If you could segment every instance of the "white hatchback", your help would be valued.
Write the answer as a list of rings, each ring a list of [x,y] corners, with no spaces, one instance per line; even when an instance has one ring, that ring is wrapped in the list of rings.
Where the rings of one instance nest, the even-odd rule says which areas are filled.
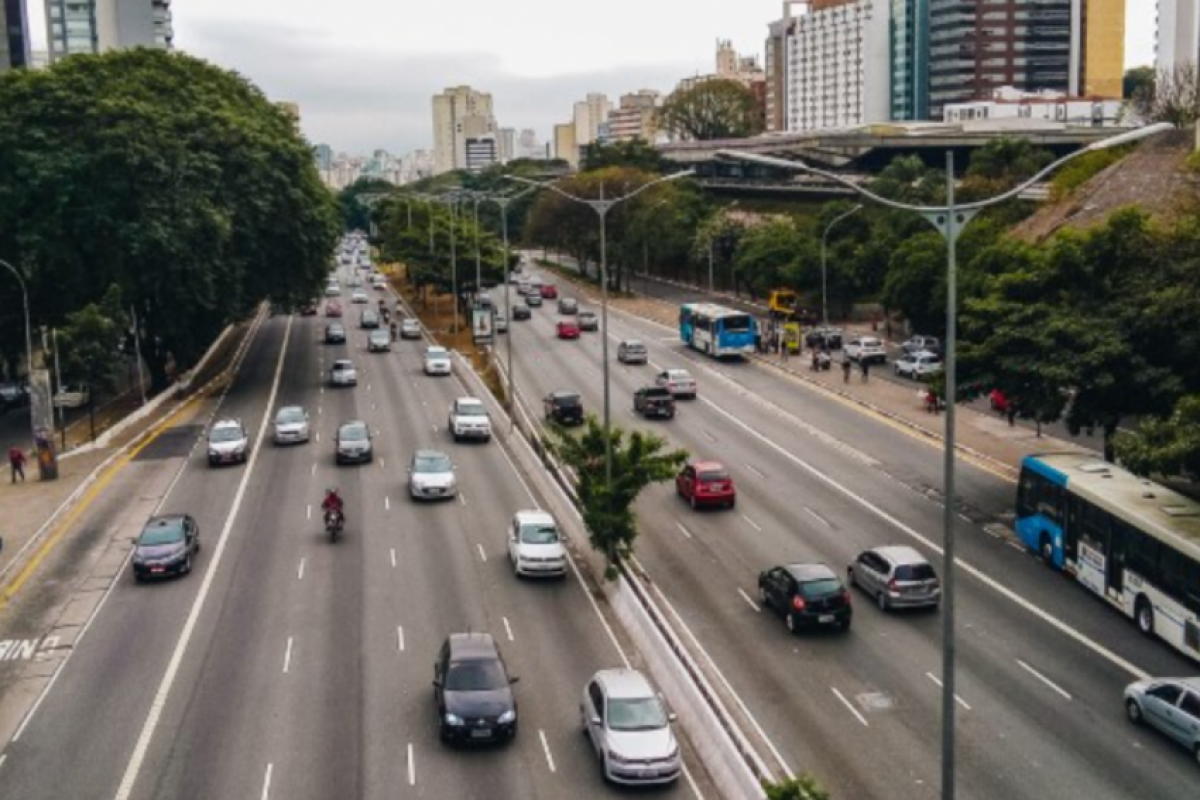
[[[912,378],[921,378],[938,373],[942,370],[943,366],[940,358],[932,352],[925,351],[902,355],[894,364],[894,371],[896,375]]]
[[[869,363],[885,363],[887,359],[886,349],[882,341],[876,337],[868,336],[859,336],[851,339],[845,346],[844,350],[846,357],[853,361]]]
[[[508,531],[508,553],[516,576],[565,576],[567,568],[566,551],[554,519],[549,513],[538,510],[522,510],[515,514]]]

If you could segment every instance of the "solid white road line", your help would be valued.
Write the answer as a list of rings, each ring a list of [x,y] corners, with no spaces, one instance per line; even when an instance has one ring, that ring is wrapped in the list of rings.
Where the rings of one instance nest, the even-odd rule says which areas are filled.
[[[282,671],[285,674],[289,673],[292,655],[294,641],[292,637],[289,636],[287,642],[285,654]]]
[[[393,547],[390,551],[390,559],[392,568],[396,568],[397,564],[396,556],[396,552]]]
[[[548,742],[544,729],[539,729],[539,735],[550,772],[556,772],[556,767]]]
[[[269,800],[273,769],[273,763],[268,763],[266,767],[261,795],[260,794],[261,800]]]
[[[761,527],[750,518],[747,515],[743,514],[742,517],[747,523],[757,531],[760,532],[763,530]]]
[[[405,651],[405,641],[404,634],[402,626],[397,626],[397,633],[398,649],[401,653]]]
[[[414,749],[412,743],[407,744],[408,778],[408,782],[410,786],[416,785],[416,771],[414,755]]]
[[[385,510],[389,510],[390,512],[390,498],[389,496],[385,496]]]
[[[676,526],[685,537],[691,539],[692,535],[688,530],[681,522],[677,521]]]
[[[312,505],[308,504],[306,508],[306,519],[311,520],[312,516]],[[315,469],[315,464],[314,467]]]
[[[8,757],[6,753],[4,754],[0,754],[0,768],[2,768]]]
[[[382,471],[386,469],[386,459],[382,457],[381,457],[378,462]]]
[[[760,606],[744,590],[739,587],[737,591],[746,602],[757,612],[761,612]]]
[[[202,610],[223,557],[233,525],[241,506],[268,427],[270,410],[275,404],[291,330],[293,318],[289,317],[283,340],[271,390],[258,431],[258,435],[246,468],[243,472],[228,516],[221,532],[210,563],[154,698],[116,793],[115,800],[129,800],[142,765]]]
[[[765,474],[747,462],[745,465],[746,469],[760,479],[765,479]]]
[[[806,507],[805,506],[804,511],[819,522],[823,524],[828,527],[832,527],[831,523],[819,514],[810,508]]]
[[[836,687],[831,687],[831,690],[835,695],[864,726],[869,726],[868,722]]]
[[[940,688],[944,685],[941,680],[931,672],[926,672],[925,675]],[[972,710],[971,706],[964,701],[961,697],[955,694],[955,699],[958,704],[968,711]]]
[[[1073,696],[1022,660],[1017,659],[1017,663],[1023,668],[1050,688],[1059,694],[1068,701],[1072,700]]]
[[[477,549],[480,556],[481,560],[485,562],[488,560],[486,553],[483,548],[481,544],[477,544]]]
[[[315,473],[317,468],[317,464],[315,463],[311,466],[310,476],[315,476]]]
[[[502,617],[503,624],[507,635],[507,637],[510,642],[515,641],[511,626],[508,617]]]
[[[315,439],[318,444],[320,441],[320,433],[318,430],[315,435]]]
[[[304,576],[306,559],[302,557],[299,562],[298,569],[298,580],[302,580]]]

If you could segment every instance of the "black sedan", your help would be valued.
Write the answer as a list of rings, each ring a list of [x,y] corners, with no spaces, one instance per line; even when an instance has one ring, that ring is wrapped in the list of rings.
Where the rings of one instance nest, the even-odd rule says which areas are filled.
[[[758,580],[758,594],[761,605],[783,616],[788,630],[794,633],[805,627],[830,626],[848,630],[851,624],[852,614],[851,596],[837,574],[827,565],[819,563],[797,563],[774,567],[760,573]]]
[[[543,403],[544,407],[545,419],[564,425],[575,425],[584,423],[584,414],[582,402],[579,393],[567,390],[557,390],[545,396]]]
[[[193,558],[200,548],[199,527],[191,515],[177,514],[153,517],[148,521],[142,532],[134,541],[135,547],[132,559],[132,567],[135,579],[140,582],[147,579],[189,574],[193,567]]]
[[[514,321],[523,321],[531,319],[532,314],[532,310],[528,305],[521,303],[512,306],[512,317]]]
[[[509,676],[492,635],[484,633],[456,633],[447,637],[435,662],[433,683],[441,739],[446,742],[464,744],[505,742],[512,740],[517,732],[517,705],[511,686],[519,679]]]

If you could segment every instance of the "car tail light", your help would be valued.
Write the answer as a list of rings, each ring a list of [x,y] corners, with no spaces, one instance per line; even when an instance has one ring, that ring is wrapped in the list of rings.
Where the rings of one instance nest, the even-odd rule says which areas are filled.
[[[799,611],[804,611],[806,607],[806,604],[803,598],[799,596],[793,596],[791,605],[794,610]]]
[[[891,579],[888,584],[888,591],[894,593],[898,591],[898,587],[896,579]]]
[[[846,605],[848,606],[852,604],[852,597],[849,591],[844,589],[842,593],[842,596]]]

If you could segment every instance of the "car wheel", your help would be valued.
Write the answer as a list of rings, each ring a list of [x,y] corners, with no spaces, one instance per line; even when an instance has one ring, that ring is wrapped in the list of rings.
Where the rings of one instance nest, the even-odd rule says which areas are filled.
[[[886,591],[881,589],[878,593],[876,598],[878,607],[881,611],[886,612],[889,610],[889,602],[887,596]]]
[[[1126,700],[1126,710],[1129,721],[1133,724],[1139,726],[1144,723],[1142,711],[1136,700],[1131,698]]]
[[[793,614],[790,612],[785,615],[785,623],[787,630],[794,635],[798,629],[798,625],[795,620]]]
[[[1135,617],[1138,629],[1144,636],[1151,637],[1155,634],[1155,630],[1154,611],[1152,605],[1144,595],[1139,597],[1135,605]]]
[[[1048,566],[1053,566],[1054,556],[1052,542],[1048,534],[1043,533],[1040,539],[1039,546],[1039,554],[1042,561]]]

